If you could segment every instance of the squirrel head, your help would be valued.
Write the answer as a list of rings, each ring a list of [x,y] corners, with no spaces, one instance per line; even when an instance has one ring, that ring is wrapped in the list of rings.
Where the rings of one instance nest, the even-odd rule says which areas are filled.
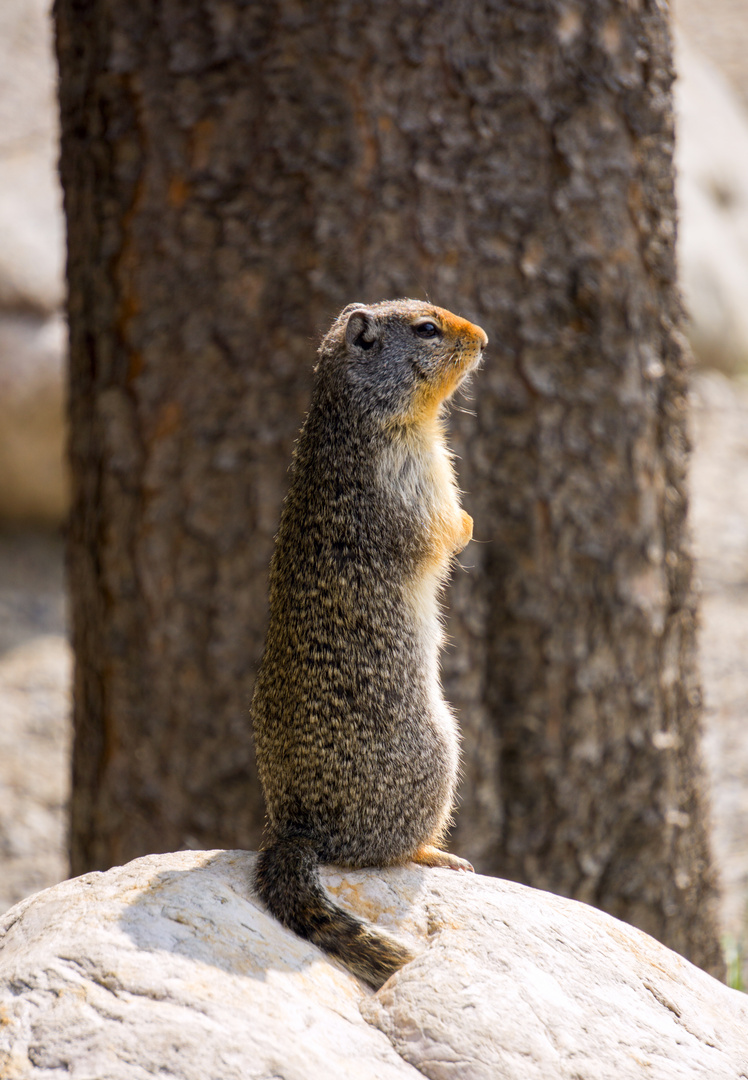
[[[485,332],[479,327],[446,310],[428,303],[411,300],[394,300],[370,305],[358,303],[348,305],[339,315],[320,346],[317,379],[326,382],[338,392],[345,386],[347,402],[382,425],[417,423],[434,417],[464,379],[480,362],[487,340]]]

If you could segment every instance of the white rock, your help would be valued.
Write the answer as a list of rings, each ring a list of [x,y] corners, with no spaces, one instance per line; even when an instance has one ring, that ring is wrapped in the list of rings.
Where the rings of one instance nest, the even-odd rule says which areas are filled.
[[[31,640],[0,657],[0,912],[29,893],[59,881],[67,875],[66,840],[66,811],[70,782],[70,689],[72,658],[70,646],[64,638],[50,635]]]
[[[0,307],[48,314],[59,308],[63,302],[64,228],[60,187],[57,175],[58,138],[57,127],[56,72],[52,48],[52,30],[48,0],[4,0],[0,5]]]
[[[310,945],[284,930],[253,900],[248,883],[253,856],[242,852],[183,852],[140,859],[126,866],[63,883],[15,906],[0,922],[0,1075],[14,1078],[139,1080],[158,1075],[187,1080],[273,1078],[461,1078],[626,1080],[632,1078],[736,1080],[748,1066],[748,1002],[640,932],[584,905],[497,880],[413,867],[382,872],[326,872],[324,881],[341,902],[395,931],[422,951],[376,995]]]
[[[61,193],[57,172],[58,144],[56,78],[48,0],[2,0],[0,7],[0,518],[57,525],[65,516],[68,499],[64,462],[64,367],[67,334],[59,313],[64,297],[64,224]]]
[[[748,70],[745,59],[748,48],[748,6],[744,0],[709,0],[708,4],[701,0],[672,0],[670,7],[671,16],[693,42],[698,44],[699,49],[728,79],[739,95],[744,104],[748,107]]]
[[[675,102],[678,125],[676,151],[677,187],[680,215],[679,246],[680,281],[691,318],[691,340],[698,358],[707,365],[719,367],[728,372],[748,371],[748,157],[748,115],[725,78],[680,35],[675,34],[677,78],[675,86]]]
[[[748,940],[748,746],[745,721],[748,716],[748,472],[748,386],[714,371],[697,373],[692,390],[694,452],[691,462],[691,520],[700,586],[701,627],[699,656],[705,699],[703,751],[711,778],[712,843],[722,885],[721,928],[734,941]]]

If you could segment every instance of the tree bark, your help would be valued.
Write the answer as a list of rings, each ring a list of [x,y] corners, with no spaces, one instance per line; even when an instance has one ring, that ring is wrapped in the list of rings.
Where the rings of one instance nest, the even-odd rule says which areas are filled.
[[[721,971],[698,742],[700,694],[694,659],[696,614],[686,533],[687,363],[674,262],[672,71],[666,17],[657,0],[425,3],[415,0],[240,3],[236,0],[56,0],[63,134],[61,165],[69,229],[70,403],[74,503],[70,541],[76,725],[71,853],[74,873],[180,845],[257,846],[263,819],[249,733],[248,704],[263,637],[267,569],[293,437],[301,422],[317,338],[344,304],[404,295],[427,297],[485,326],[492,345],[466,413],[454,415],[454,445],[476,536],[453,586],[445,682],[465,732],[464,785],[453,843],[479,868],[588,901],[648,931],[710,971]]]

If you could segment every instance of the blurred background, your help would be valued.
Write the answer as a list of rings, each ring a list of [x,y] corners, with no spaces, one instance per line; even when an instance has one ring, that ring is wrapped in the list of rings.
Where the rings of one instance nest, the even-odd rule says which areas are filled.
[[[52,35],[47,0],[2,0],[0,7],[0,910],[67,876],[65,812],[69,784],[71,655],[66,641],[63,530],[66,513],[65,434],[64,224],[56,169],[58,136]],[[693,388],[692,524],[702,599],[701,662],[705,694],[704,749],[710,778],[715,856],[723,883],[722,926],[730,953],[747,940],[748,864],[748,574],[748,61],[748,7],[743,0],[714,0],[708,8],[697,0],[679,0],[673,5],[676,38],[681,282],[691,319],[690,334],[697,367]]]

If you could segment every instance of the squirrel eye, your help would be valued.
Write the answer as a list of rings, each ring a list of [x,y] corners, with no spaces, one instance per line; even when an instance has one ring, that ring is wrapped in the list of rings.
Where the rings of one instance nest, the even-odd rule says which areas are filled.
[[[418,324],[413,328],[415,333],[422,338],[428,339],[442,336],[439,328],[433,321],[427,321]]]

